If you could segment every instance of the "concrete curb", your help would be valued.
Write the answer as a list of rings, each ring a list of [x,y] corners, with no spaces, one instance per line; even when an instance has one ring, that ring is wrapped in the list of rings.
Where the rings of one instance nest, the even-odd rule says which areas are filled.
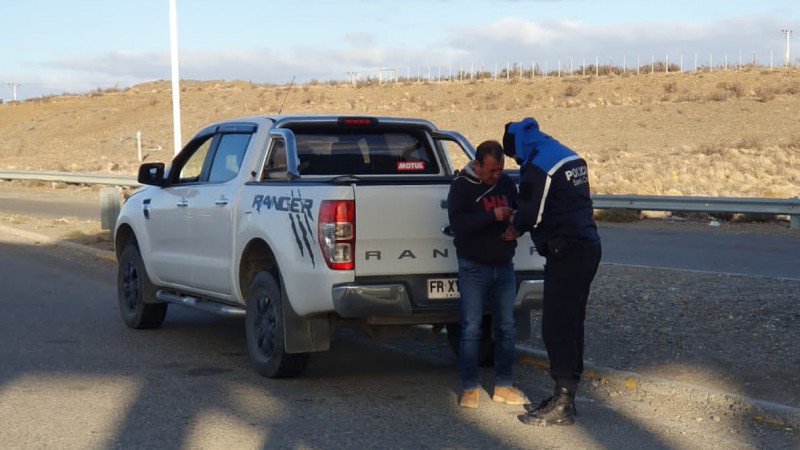
[[[0,233],[10,234],[28,241],[42,244],[58,246],[100,258],[112,261],[116,261],[116,254],[112,251],[99,249],[86,245],[61,240],[56,238],[3,225],[0,225]]]
[[[585,387],[591,391],[602,392],[593,385],[595,381],[619,392],[637,393],[642,392],[667,399],[676,397],[681,400],[716,407],[751,418],[753,420],[770,425],[795,429],[800,429],[800,409],[790,406],[753,398],[742,395],[671,380],[598,366],[586,366],[584,374]],[[516,351],[521,363],[535,366],[546,370],[550,366],[546,352],[526,346],[516,345]]]

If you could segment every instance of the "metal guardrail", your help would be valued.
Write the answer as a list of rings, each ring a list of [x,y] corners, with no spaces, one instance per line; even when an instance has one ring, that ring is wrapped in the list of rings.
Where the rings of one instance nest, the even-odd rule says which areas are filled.
[[[733,213],[787,215],[790,217],[790,228],[800,228],[800,198],[784,199],[736,197],[699,197],[620,195],[600,195],[593,195],[594,207],[598,209],[616,208],[647,211],[685,211],[715,213]],[[0,170],[0,179],[15,180],[28,180],[51,181],[82,184],[96,184],[126,187],[136,187],[140,185],[134,176],[99,174],[93,173],[24,171]],[[101,199],[101,205],[109,205],[109,201]],[[104,217],[103,210],[100,217]]]
[[[757,214],[788,215],[790,219],[790,228],[800,228],[800,198],[784,199],[737,197],[699,197],[665,196],[608,195],[607,195],[593,195],[594,207],[600,209],[617,208],[648,211],[685,211],[715,213],[734,213]]]
[[[0,170],[0,179],[11,180],[25,180],[48,181],[61,182],[77,184],[96,184],[127,187],[135,187],[140,186],[135,176],[99,174],[95,173],[66,172],[50,171],[31,171],[9,170]]]

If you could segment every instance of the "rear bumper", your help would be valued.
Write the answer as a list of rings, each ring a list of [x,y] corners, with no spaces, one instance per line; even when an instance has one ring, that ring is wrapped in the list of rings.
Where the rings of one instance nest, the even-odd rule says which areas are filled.
[[[442,322],[457,321],[459,317],[459,299],[435,300],[427,299],[425,287],[425,277],[416,277],[410,280],[379,283],[359,282],[345,285],[333,286],[332,291],[334,309],[339,316],[346,319],[370,318],[377,322],[382,318],[395,322],[422,323],[429,319]],[[529,311],[540,307],[543,294],[543,280],[539,274],[517,275],[517,295],[515,301],[515,311]]]

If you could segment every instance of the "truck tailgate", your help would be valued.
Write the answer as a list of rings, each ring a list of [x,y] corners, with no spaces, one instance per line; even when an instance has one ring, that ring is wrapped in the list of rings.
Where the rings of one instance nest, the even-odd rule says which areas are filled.
[[[368,276],[419,274],[457,274],[456,254],[452,237],[444,233],[443,229],[449,224],[445,201],[449,190],[449,181],[441,184],[395,185],[355,185],[356,220],[355,273],[357,277]],[[542,270],[543,261],[535,252],[528,234],[520,238],[514,262],[516,270]]]

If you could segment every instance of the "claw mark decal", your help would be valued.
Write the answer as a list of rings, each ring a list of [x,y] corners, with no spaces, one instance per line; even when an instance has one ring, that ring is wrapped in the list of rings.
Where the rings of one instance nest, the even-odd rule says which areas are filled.
[[[311,243],[314,239],[312,226],[313,218],[311,211],[313,206],[313,200],[309,199],[303,198],[299,191],[292,190],[290,196],[255,195],[251,206],[260,215],[262,206],[268,210],[272,210],[286,212],[300,253],[301,257],[305,257],[307,252],[313,267],[315,265],[314,255],[312,250]]]

